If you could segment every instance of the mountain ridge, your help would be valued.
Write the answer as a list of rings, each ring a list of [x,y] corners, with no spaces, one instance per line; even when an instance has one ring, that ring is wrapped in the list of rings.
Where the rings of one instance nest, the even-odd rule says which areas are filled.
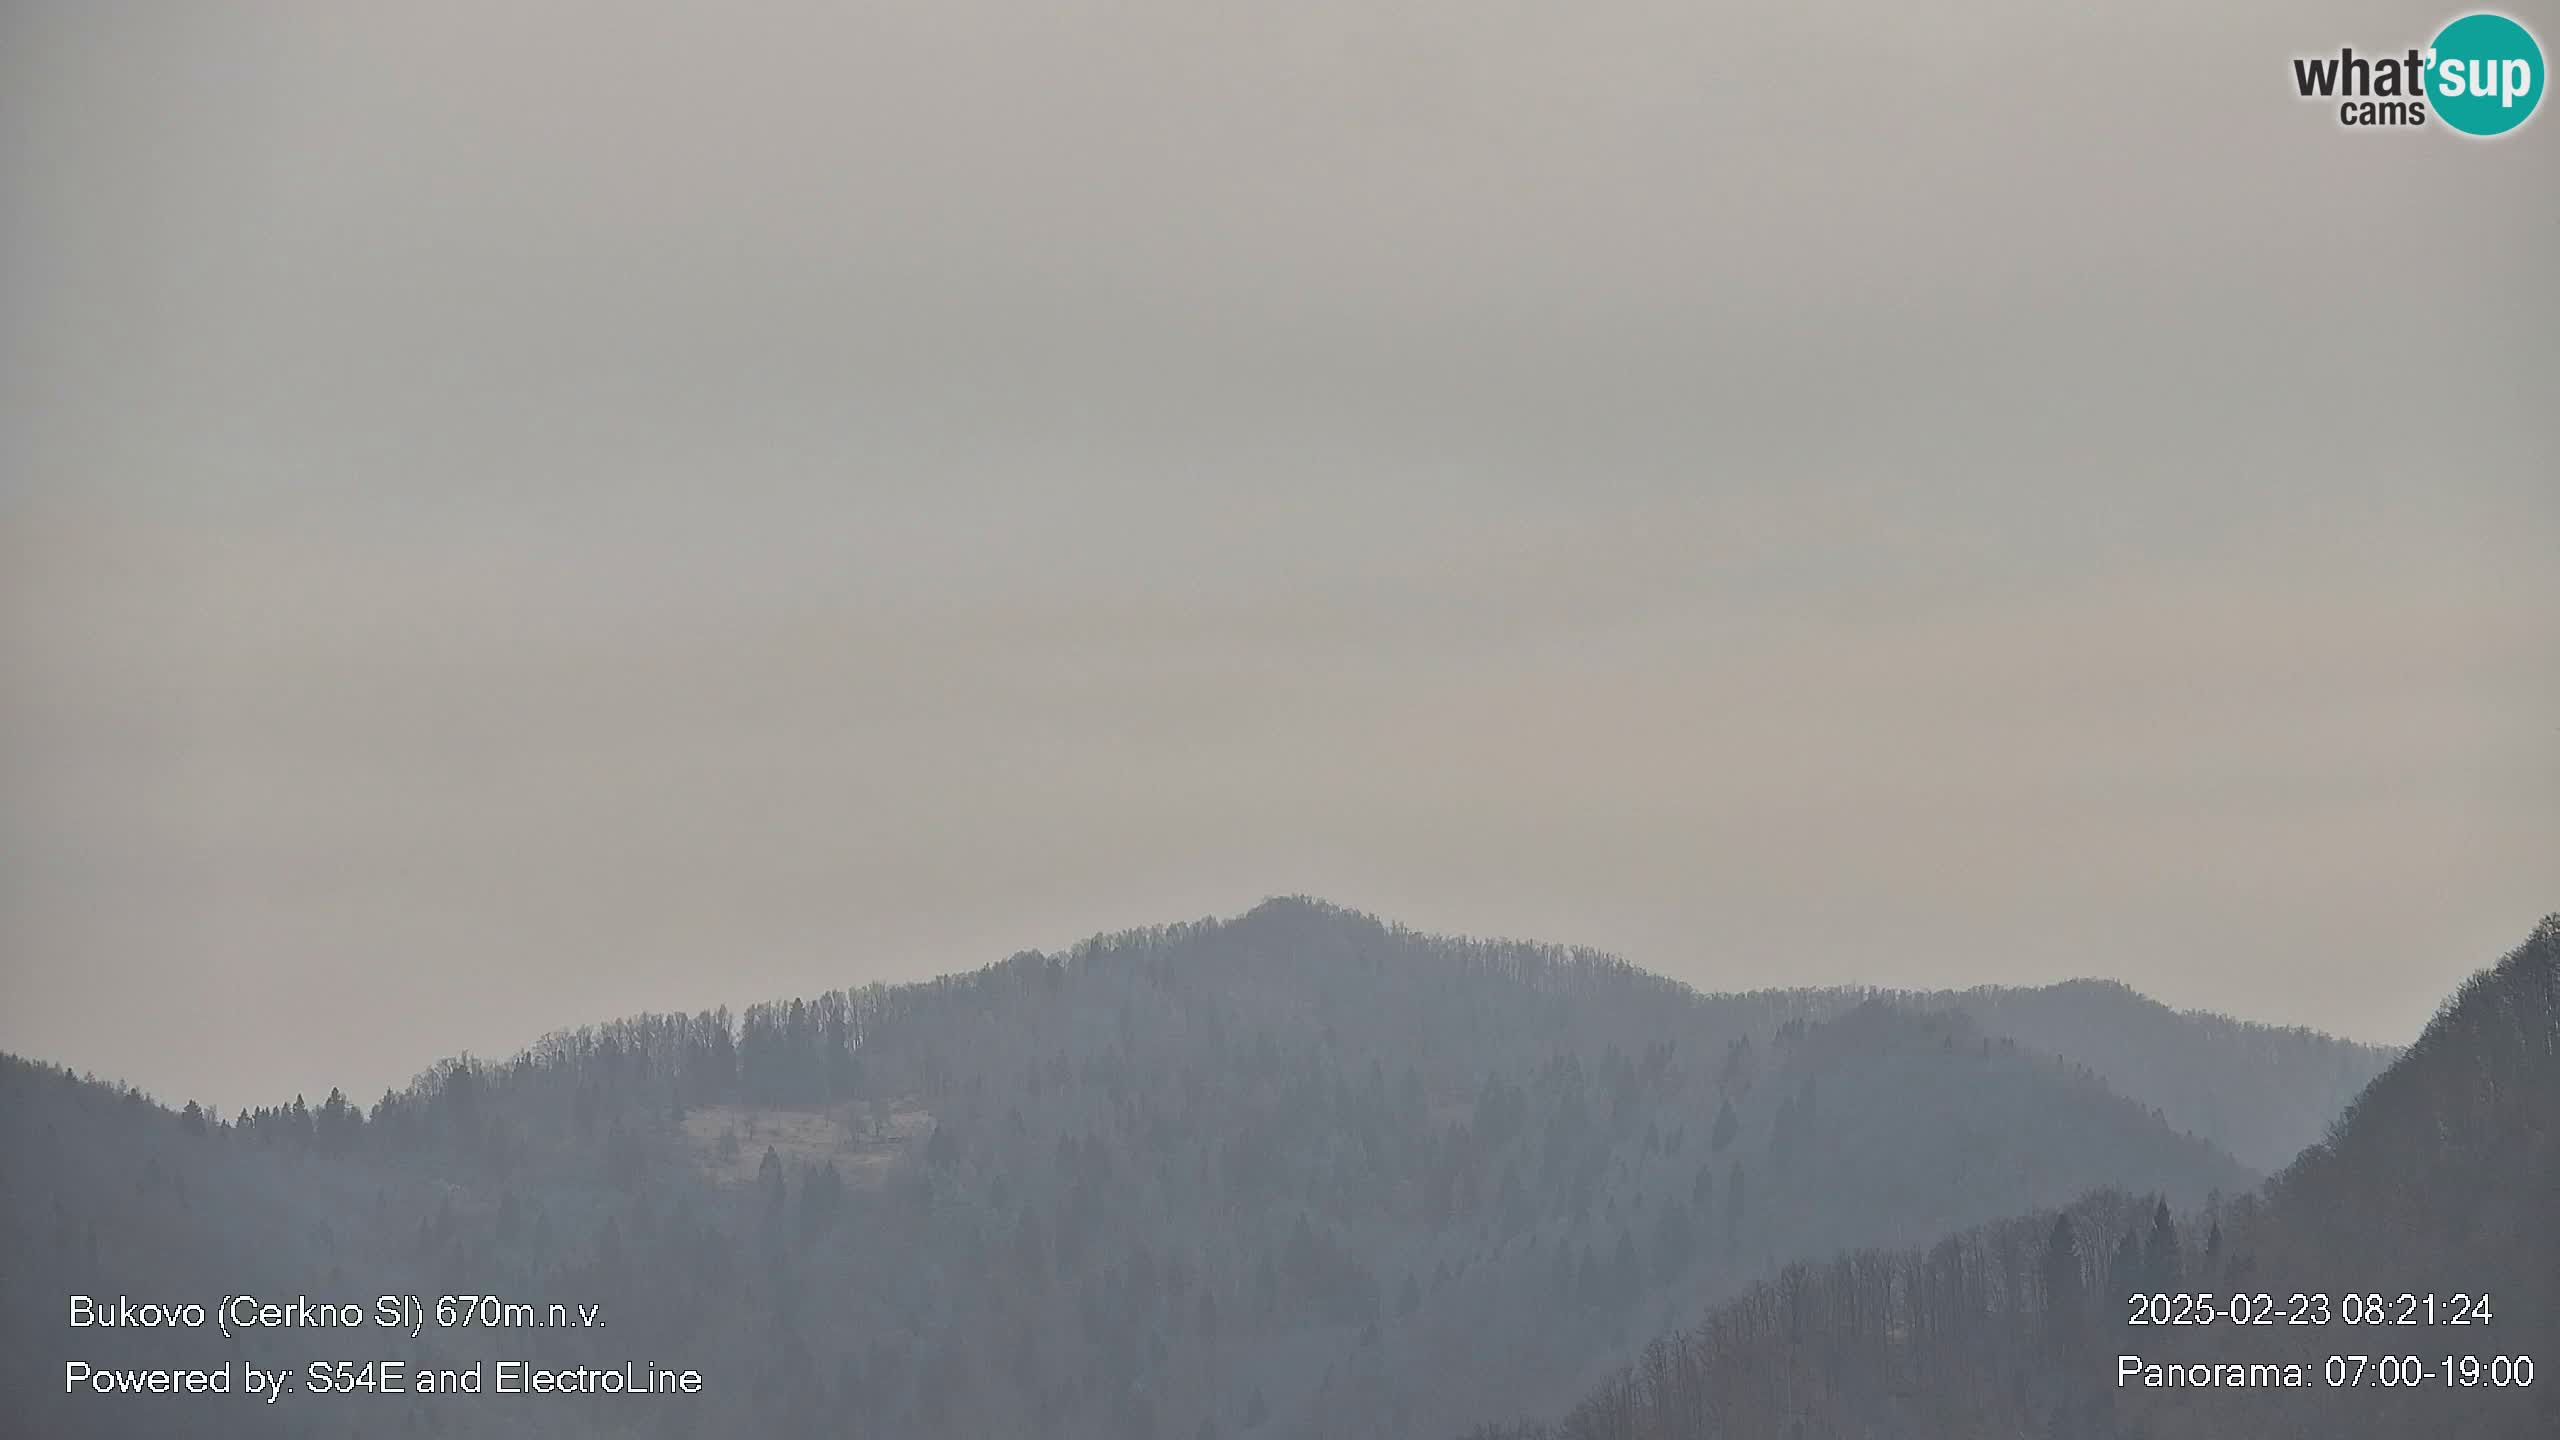
[[[2560,914],[2448,997],[2418,1041],[2361,1093],[2328,1134],[2258,1191],[2181,1216],[2157,1198],[2099,1191],[2058,1212],[2017,1217],[1948,1235],[1926,1251],[1866,1254],[1788,1270],[1653,1345],[1556,1421],[1479,1426],[1472,1440],[1709,1440],[1720,1436],[1981,1435],[2217,1440],[2237,1436],[2547,1435],[2560,1430],[2560,1393],[2529,1368],[2560,1340],[2560,1253],[2550,1228],[2560,1189]],[[2142,1303],[2152,1293],[2220,1319],[2163,1325]],[[2261,1295],[2272,1322],[2241,1321]]]
[[[669,1427],[798,1428],[820,1414],[866,1414],[896,1434],[1411,1433],[1560,1403],[1642,1340],[1787,1260],[1891,1243],[2112,1183],[2165,1185],[2190,1203],[2249,1183],[2247,1168],[2075,1063],[2035,1054],[1961,1012],[1892,1005],[1851,991],[1709,995],[1591,949],[1436,937],[1318,902],[1280,901],[1236,917],[1129,931],[939,979],[691,1015],[646,1015],[551,1034],[507,1061],[448,1060],[365,1111],[332,1098],[204,1121],[26,1064],[0,1073],[0,1116],[36,1178],[0,1210],[51,1291],[119,1288],[147,1274],[297,1285],[566,1295],[617,1316],[613,1341],[691,1356],[726,1385],[667,1414]],[[56,1315],[12,1313],[5,1347],[23,1363],[60,1345]],[[542,1337],[564,1359],[627,1359],[590,1337]],[[478,1336],[428,1336],[420,1355],[467,1359]]]

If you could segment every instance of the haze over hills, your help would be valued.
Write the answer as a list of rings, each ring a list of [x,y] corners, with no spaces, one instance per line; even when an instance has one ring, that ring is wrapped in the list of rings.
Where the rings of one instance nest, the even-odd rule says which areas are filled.
[[[207,1123],[25,1061],[0,1072],[0,1139],[20,1162],[0,1199],[13,1273],[0,1278],[0,1365],[59,1434],[216,1429],[184,1402],[59,1396],[61,1361],[177,1364],[193,1353],[274,1365],[387,1352],[305,1332],[65,1332],[66,1293],[214,1301],[230,1291],[362,1301],[389,1290],[601,1305],[609,1329],[430,1333],[395,1353],[439,1365],[525,1352],[560,1363],[688,1365],[710,1377],[702,1396],[542,1402],[299,1396],[284,1424],[308,1434],[467,1421],[471,1433],[652,1433],[870,1433],[900,1435],[1404,1435],[1559,1409],[1646,1341],[1794,1261],[1904,1245],[2115,1186],[2201,1207],[2254,1182],[2223,1136],[2265,1153],[2369,1059],[2366,1047],[2162,1010],[2115,986],[1904,997],[1841,990],[1705,995],[1586,950],[1425,936],[1313,901],[1280,900],[1235,919],[1134,931],[944,979],[693,1016],[647,1015],[550,1037],[509,1062],[450,1061],[365,1111],[336,1099]],[[2123,1094],[2109,1077],[2164,1078],[2105,1035],[2136,1015],[2200,1089]],[[2248,1107],[2195,1104],[2216,1079],[2263,1096]],[[241,1433],[277,1434],[277,1416],[233,1417]]]
[[[2333,1132],[2255,1194],[2196,1212],[2116,1191],[1950,1236],[1925,1252],[1863,1254],[1788,1270],[1717,1309],[1699,1326],[1661,1339],[1557,1422],[1481,1428],[1474,1440],[1695,1440],[1731,1436],[2027,1436],[2218,1440],[2222,1437],[2539,1437],[2560,1433],[2560,1387],[2551,1371],[2560,1334],[2560,1058],[2560,915],[2550,917],[2516,950],[2462,987],[2415,1045],[2362,1093]],[[2138,1295],[2201,1298],[2206,1320],[2134,1323]]]
[[[2115,981],[2083,979],[2039,987],[1982,987],[1960,991],[1895,993],[1894,1002],[1920,1009],[1958,1009],[2029,1049],[2067,1056],[2091,1069],[2117,1090],[2157,1106],[2172,1124],[2214,1139],[2246,1164],[2268,1172],[2280,1168],[2321,1135],[2343,1107],[2398,1055],[2397,1049],[2342,1040],[2310,1029],[2251,1023],[2201,1011],[2175,1011]]]

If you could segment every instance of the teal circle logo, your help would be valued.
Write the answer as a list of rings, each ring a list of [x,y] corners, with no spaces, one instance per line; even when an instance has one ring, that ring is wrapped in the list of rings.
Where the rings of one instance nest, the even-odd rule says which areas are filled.
[[[2426,74],[2427,96],[2438,116],[2458,131],[2475,136],[2495,136],[2516,128],[2535,111],[2545,87],[2545,58],[2534,36],[2517,22],[2502,15],[2484,13],[2467,16],[2447,25],[2433,40]]]

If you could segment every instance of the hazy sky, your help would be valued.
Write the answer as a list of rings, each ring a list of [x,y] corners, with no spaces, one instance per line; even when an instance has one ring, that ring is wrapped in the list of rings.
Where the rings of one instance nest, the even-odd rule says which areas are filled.
[[[1594,943],[1707,987],[2119,978],[2172,1002],[2397,1041],[2560,897],[2560,116],[2487,145],[2429,129],[2359,133],[2290,94],[2290,55],[2407,49],[2457,12],[2412,4],[1787,6],[1495,0],[913,0],[892,4],[0,6],[0,1046],[233,1107],[342,1083],[367,1097],[456,1049],[503,1054],[556,1026],[974,966],[1012,951],[1307,891],[1426,927]],[[2558,50],[2560,5],[2510,6]]]

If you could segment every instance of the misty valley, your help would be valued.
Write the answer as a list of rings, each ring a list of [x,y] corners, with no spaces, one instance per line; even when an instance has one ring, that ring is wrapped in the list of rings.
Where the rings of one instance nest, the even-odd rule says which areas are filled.
[[[1923,992],[1834,989],[1702,993],[1593,951],[1429,936],[1311,900],[1274,900],[1238,918],[1131,931],[921,984],[873,985],[725,1012],[641,1015],[549,1036],[510,1060],[448,1059],[367,1106],[338,1093],[221,1115],[26,1059],[0,1070],[7,1383],[45,1434],[1145,1436],[1804,1436],[2401,1434],[2409,1394],[2490,1434],[2542,1433],[2555,1389],[2518,1379],[2552,1334],[2556,923],[2470,985],[2408,1053],[2163,1007],[2113,983]],[[2343,1383],[2324,1363],[2408,1336],[2425,1319],[2410,1384]],[[268,1385],[256,1410],[207,1403],[203,1375]]]
[[[891,0],[809,4],[0,0],[0,1440],[2560,1440],[2560,194],[2546,84],[2560,3],[2415,15],[2305,0],[2177,6]]]

